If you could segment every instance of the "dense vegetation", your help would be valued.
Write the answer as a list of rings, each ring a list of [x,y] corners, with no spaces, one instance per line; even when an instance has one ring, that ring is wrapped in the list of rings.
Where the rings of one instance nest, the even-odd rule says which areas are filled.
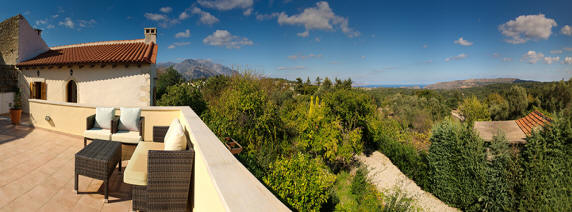
[[[484,210],[547,210],[570,211],[572,203],[571,195],[572,181],[569,168],[572,164],[571,152],[572,130],[572,82],[504,84],[457,90],[392,89],[387,88],[369,89],[352,88],[350,80],[318,78],[314,81],[298,79],[294,81],[264,78],[248,73],[232,76],[220,76],[189,82],[177,81],[176,74],[168,72],[159,76],[165,92],[157,102],[162,105],[188,105],[194,109],[215,134],[221,137],[232,137],[246,148],[237,157],[244,165],[287,205],[293,209],[302,211],[337,210],[360,211],[415,211],[415,201],[398,192],[388,196],[379,192],[367,179],[367,172],[352,159],[357,154],[379,151],[389,157],[396,166],[419,185],[452,206],[471,211]],[[489,142],[484,142],[472,128],[472,122],[478,120],[503,120],[519,118],[533,110],[539,110],[553,117],[555,121],[551,126],[534,133],[523,146],[511,146],[501,134]],[[467,120],[462,123],[449,117],[452,109],[458,109]]]

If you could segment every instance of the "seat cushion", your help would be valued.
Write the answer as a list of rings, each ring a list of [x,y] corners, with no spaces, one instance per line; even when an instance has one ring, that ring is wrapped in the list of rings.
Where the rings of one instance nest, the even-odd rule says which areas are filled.
[[[130,131],[120,130],[116,133],[111,134],[111,140],[114,141],[124,143],[128,143],[135,144],[139,143],[142,139],[139,132],[134,131]]]
[[[95,120],[94,127],[98,128],[107,129],[111,129],[111,123],[113,118],[115,114],[115,108],[107,108],[99,107],[97,108],[96,109],[96,115]]]
[[[111,138],[111,133],[110,129],[94,128],[84,131],[84,137],[92,139],[105,140],[110,140]]]
[[[139,122],[140,118],[141,110],[140,108],[127,108],[121,107],[120,110],[120,120],[118,128],[120,130],[137,131],[141,130],[139,128]]]
[[[186,137],[185,136],[184,131],[178,119],[176,119],[178,118],[174,119],[170,125],[168,130],[165,136],[164,142],[165,144],[165,149],[163,150],[185,150],[187,145]]]
[[[147,177],[148,155],[148,150],[162,150],[164,147],[163,143],[155,142],[140,142],[137,146],[124,172],[124,180],[123,178],[124,183],[135,185],[143,186],[147,186]]]

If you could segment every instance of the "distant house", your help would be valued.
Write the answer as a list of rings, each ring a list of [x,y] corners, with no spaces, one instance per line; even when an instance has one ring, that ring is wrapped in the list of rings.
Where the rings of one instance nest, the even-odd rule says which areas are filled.
[[[153,104],[154,88],[154,80],[156,73],[157,46],[156,41],[157,32],[155,28],[144,28],[144,39],[95,42],[52,47],[48,47],[41,36],[41,30],[32,28],[22,15],[17,15],[0,23],[0,55],[5,64],[14,65],[20,74],[18,79],[24,102],[24,111],[27,111],[27,99],[40,99],[61,102],[79,103],[106,106],[148,106]]]
[[[486,141],[491,141],[495,135],[496,135],[500,132],[504,133],[505,136],[508,141],[513,144],[524,143],[526,136],[531,135],[532,131],[539,129],[546,125],[551,123],[553,119],[551,119],[540,112],[535,110],[526,116],[522,118],[517,120],[501,121],[477,121],[474,125],[474,129],[479,133],[480,137]]]

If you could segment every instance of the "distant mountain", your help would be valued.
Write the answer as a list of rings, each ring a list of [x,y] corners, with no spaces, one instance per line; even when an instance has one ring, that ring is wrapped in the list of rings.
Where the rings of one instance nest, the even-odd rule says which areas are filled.
[[[185,77],[187,80],[203,78],[206,78],[218,75],[225,75],[229,76],[239,72],[223,65],[214,63],[208,60],[196,59],[186,59],[181,62],[177,63],[172,62],[158,63],[158,71],[160,72],[164,71],[171,66]]]
[[[450,89],[467,88],[483,86],[500,83],[512,83],[529,82],[529,81],[517,79],[518,78],[494,78],[492,79],[476,79],[460,80],[445,82],[441,82],[425,86],[424,88],[431,89]]]

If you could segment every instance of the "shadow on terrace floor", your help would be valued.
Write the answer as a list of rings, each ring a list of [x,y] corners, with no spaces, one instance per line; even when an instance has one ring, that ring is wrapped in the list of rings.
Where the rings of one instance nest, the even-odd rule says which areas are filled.
[[[22,114],[22,119],[20,125],[12,125],[9,114],[0,114],[0,145],[9,142],[13,141],[17,139],[25,137],[27,135],[34,129],[32,125],[28,114]]]

